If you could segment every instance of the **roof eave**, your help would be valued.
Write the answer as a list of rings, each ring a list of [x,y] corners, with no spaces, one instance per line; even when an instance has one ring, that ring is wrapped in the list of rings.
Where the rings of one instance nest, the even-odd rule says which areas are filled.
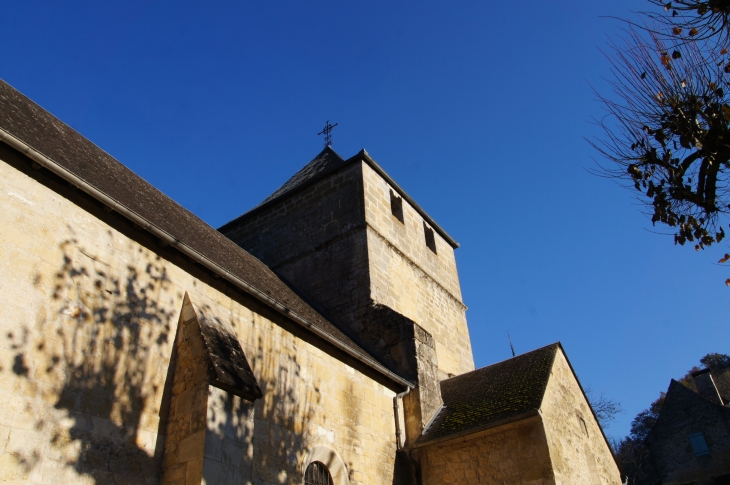
[[[67,168],[28,144],[20,138],[0,127],[0,141],[6,144],[116,212],[167,244],[175,248],[186,257],[201,265],[279,313],[293,321],[385,377],[394,383],[406,387],[414,387],[415,384],[397,375],[378,362],[374,358],[351,346],[325,331],[260,289],[224,268],[192,247],[175,237],[146,218]]]
[[[541,414],[540,409],[533,409],[515,416],[513,416],[481,426],[459,432],[430,440],[421,442],[417,442],[412,445],[404,447],[409,451],[414,449],[426,447],[449,441],[467,437],[484,431],[527,419]]]
[[[459,248],[460,244],[456,241],[437,223],[427,213],[404,189],[400,187],[390,175],[370,156],[364,148],[360,152],[346,161],[348,163],[361,160],[368,164],[372,169],[385,179],[387,183],[395,189],[424,219],[430,226],[438,232],[445,241],[455,249]]]

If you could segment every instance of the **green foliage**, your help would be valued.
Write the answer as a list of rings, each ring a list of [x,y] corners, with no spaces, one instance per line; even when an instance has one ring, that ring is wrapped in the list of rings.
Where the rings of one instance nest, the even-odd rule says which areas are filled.
[[[645,441],[658,418],[666,396],[666,393],[662,392],[659,398],[652,402],[649,408],[642,411],[632,420],[630,431],[630,437],[636,441]]]
[[[730,356],[724,354],[714,353],[710,353],[703,357],[700,362],[704,367],[709,368],[714,372],[720,372],[726,369],[730,369]]]

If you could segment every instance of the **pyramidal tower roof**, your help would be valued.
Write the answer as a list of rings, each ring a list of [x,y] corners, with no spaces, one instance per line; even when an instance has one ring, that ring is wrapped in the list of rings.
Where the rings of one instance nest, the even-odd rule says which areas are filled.
[[[301,186],[324,174],[337,169],[346,164],[346,161],[329,146],[328,146],[279,188],[271,194],[254,208],[257,208],[283,196]]]
[[[281,186],[267,197],[260,203],[240,216],[219,227],[218,231],[225,231],[238,221],[251,216],[294,192],[303,188],[352,163],[361,161],[366,163],[381,176],[420,214],[428,224],[432,227],[454,248],[458,248],[459,244],[418,205],[375,161],[364,148],[354,156],[345,160],[328,145],[313,159]]]

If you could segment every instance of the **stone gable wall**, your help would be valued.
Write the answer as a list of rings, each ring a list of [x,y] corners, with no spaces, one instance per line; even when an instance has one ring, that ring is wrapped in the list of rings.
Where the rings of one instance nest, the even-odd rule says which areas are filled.
[[[0,150],[0,246],[4,254],[0,261],[0,431],[0,480],[12,484],[157,484],[165,439],[165,413],[171,390],[170,356],[185,292],[209,317],[220,319],[234,329],[265,396],[253,405],[253,484],[301,484],[301,464],[309,448],[319,443],[327,444],[342,456],[353,484],[391,484],[395,457],[395,435],[392,404],[394,392],[322,349],[315,339],[287,330],[285,319],[210,277],[193,275],[192,266],[173,252],[158,251],[144,233],[108,214],[92,202],[40,171],[34,171],[27,160],[10,150]]]
[[[434,231],[437,255],[426,246],[422,218],[406,201],[402,201],[404,224],[392,214],[390,203],[390,188],[384,179],[363,162],[363,172],[365,203],[365,213],[368,225],[367,234],[368,257],[372,298],[375,303],[386,305],[421,325],[435,339],[441,379],[473,370],[474,364],[464,305],[462,301],[453,248]]]
[[[588,485],[620,485],[621,481],[619,471],[608,446],[581,390],[562,351],[558,350],[543,400],[541,408],[556,484],[561,485],[583,484]]]
[[[545,434],[539,417],[533,417],[526,420],[492,429],[474,436],[430,446],[422,450],[420,462],[424,485],[458,485],[463,484],[478,485],[501,485],[505,484],[526,485],[552,485],[556,483],[552,474],[549,454]]]
[[[682,483],[699,480],[730,473],[730,409],[725,409],[704,399],[688,389],[684,392],[671,392],[662,408],[660,418],[648,438],[652,456],[665,484]],[[701,432],[710,451],[710,455],[696,456],[689,440],[690,435]]]

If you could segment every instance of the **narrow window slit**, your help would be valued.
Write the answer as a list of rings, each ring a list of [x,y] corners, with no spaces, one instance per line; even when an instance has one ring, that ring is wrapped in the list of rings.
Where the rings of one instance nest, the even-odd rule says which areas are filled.
[[[435,254],[437,253],[434,234],[433,229],[427,226],[425,222],[423,224],[425,236],[425,241],[428,248]]]
[[[404,223],[403,207],[402,202],[402,198],[394,193],[392,189],[390,189],[390,198],[392,215],[398,219],[402,223]]]

